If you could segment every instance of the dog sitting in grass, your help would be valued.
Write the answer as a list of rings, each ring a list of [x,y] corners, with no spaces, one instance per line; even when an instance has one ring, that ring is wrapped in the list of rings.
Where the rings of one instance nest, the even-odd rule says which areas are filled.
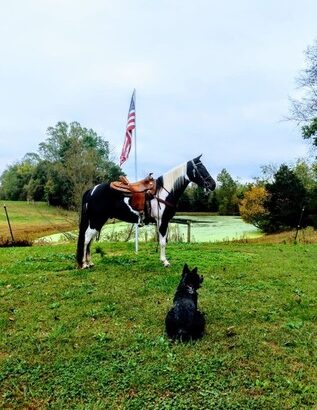
[[[182,341],[197,340],[203,336],[205,327],[205,320],[203,315],[197,308],[197,303],[198,295],[197,290],[203,282],[203,276],[199,276],[196,267],[191,271],[185,263],[183,270],[182,276],[173,300],[174,304],[170,311],[168,312],[165,320],[166,332],[170,339]]]

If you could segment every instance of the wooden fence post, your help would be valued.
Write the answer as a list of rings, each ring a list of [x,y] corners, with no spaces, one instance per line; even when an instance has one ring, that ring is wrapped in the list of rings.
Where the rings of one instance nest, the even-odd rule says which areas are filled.
[[[14,239],[12,230],[8,214],[7,209],[5,204],[4,207],[4,208],[8,224],[12,240],[13,244],[15,242]]]
[[[305,210],[305,206],[303,205],[302,207],[300,216],[296,231],[295,238],[294,240],[296,241],[298,234],[298,232],[301,228],[301,224],[303,216],[303,214]]]
[[[189,220],[187,220],[187,242],[190,243],[191,241],[191,221]]]

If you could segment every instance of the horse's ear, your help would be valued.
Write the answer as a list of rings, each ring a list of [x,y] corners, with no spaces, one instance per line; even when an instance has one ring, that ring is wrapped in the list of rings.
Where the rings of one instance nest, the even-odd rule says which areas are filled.
[[[194,159],[194,163],[195,162],[199,161],[202,155],[201,153],[199,156]]]

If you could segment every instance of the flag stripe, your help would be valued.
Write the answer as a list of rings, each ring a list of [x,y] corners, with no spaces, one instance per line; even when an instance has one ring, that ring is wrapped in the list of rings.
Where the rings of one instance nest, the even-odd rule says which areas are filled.
[[[132,132],[135,128],[136,127],[135,122],[136,115],[135,114],[135,92],[134,90],[131,100],[128,115],[127,123],[126,127],[125,138],[120,157],[120,166],[127,160],[131,149],[132,141]]]

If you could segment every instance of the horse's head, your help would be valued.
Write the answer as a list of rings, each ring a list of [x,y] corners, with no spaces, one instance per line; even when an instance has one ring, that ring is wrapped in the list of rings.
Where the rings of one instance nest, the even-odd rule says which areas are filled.
[[[188,178],[199,186],[204,188],[209,191],[213,191],[215,189],[216,185],[215,181],[214,180],[209,173],[203,164],[200,159],[202,155],[200,155],[187,163],[187,172]]]

